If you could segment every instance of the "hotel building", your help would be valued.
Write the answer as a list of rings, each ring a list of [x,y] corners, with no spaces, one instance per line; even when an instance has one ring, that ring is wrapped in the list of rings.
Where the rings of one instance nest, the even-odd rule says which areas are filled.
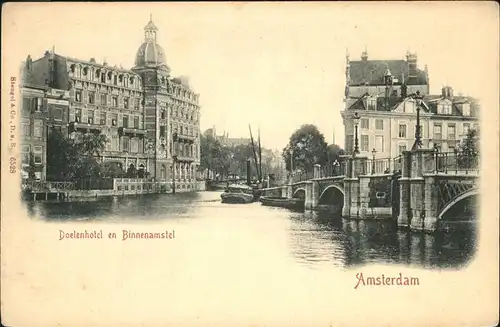
[[[39,146],[46,141],[46,135],[53,126],[59,128],[70,138],[77,138],[88,132],[105,134],[109,142],[99,159],[104,166],[115,165],[126,171],[130,168],[134,168],[139,178],[148,177],[160,182],[170,182],[175,175],[178,189],[192,189],[195,182],[200,159],[199,132],[200,114],[199,95],[192,90],[186,77],[172,77],[170,68],[167,64],[164,50],[157,42],[157,28],[151,19],[144,28],[145,39],[136,52],[134,68],[130,69],[112,66],[105,62],[97,63],[95,59],[83,60],[57,54],[54,50],[46,52],[42,58],[33,61],[29,55],[23,67],[23,78],[29,82],[22,85],[23,108],[30,107],[30,135],[26,132],[25,138],[41,142]],[[42,155],[42,165],[51,164],[45,162],[45,155]],[[42,126],[42,132],[37,132],[36,126]],[[38,118],[34,105],[40,113]],[[42,133],[43,137],[34,136]],[[40,179],[45,179],[42,173]]]

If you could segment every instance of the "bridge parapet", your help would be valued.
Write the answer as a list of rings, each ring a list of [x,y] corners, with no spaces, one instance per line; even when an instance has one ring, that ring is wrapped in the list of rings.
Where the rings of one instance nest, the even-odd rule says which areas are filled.
[[[405,226],[415,230],[433,231],[438,228],[439,219],[445,209],[450,207],[465,197],[477,193],[477,184],[479,177],[479,156],[466,155],[457,153],[441,153],[432,149],[416,149],[418,150],[403,152],[403,159],[402,176],[399,180],[400,186],[400,200],[398,222],[399,226]]]

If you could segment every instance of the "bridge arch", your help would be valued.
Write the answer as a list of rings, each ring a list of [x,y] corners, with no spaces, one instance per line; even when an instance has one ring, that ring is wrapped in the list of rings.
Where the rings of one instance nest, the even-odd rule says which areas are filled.
[[[342,196],[342,201],[343,203],[343,198],[345,194],[345,192],[343,188],[337,185],[333,184],[325,188],[319,197],[319,199],[318,203],[322,204],[325,200],[324,199],[326,196],[327,195],[333,191],[336,190],[340,192]]]
[[[293,198],[305,198],[305,196],[306,192],[304,188],[300,188],[296,189],[293,193]]]
[[[457,196],[448,203],[441,211],[438,216],[438,219],[442,219],[443,216],[452,208],[458,203],[462,200],[472,196],[475,196],[479,194],[479,189],[475,188],[472,188],[461,194]]]

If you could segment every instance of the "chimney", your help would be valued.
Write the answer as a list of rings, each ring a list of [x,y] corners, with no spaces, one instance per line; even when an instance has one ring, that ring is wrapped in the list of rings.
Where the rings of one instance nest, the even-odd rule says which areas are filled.
[[[361,57],[362,61],[367,61],[368,59],[368,54],[366,46],[365,45],[365,49],[362,53]]]
[[[30,55],[28,55],[26,61],[26,69],[27,71],[31,71],[32,69],[32,59]]]
[[[96,61],[94,57],[90,58],[90,63],[96,63]]]
[[[452,87],[448,86],[444,86],[442,89],[442,97],[445,98],[450,99],[448,98],[453,98],[453,91]]]
[[[407,52],[406,57],[407,65],[408,63],[409,78],[416,77],[417,77],[417,58],[418,58],[416,53],[413,53]]]

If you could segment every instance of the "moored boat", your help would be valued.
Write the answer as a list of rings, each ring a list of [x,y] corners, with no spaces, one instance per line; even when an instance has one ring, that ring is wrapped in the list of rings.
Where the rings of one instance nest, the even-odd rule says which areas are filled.
[[[222,203],[250,203],[254,201],[254,196],[252,188],[246,185],[240,185],[234,184],[228,186],[225,191],[225,192],[221,194]]]
[[[300,210],[304,208],[304,199],[296,198],[273,197],[262,196],[261,196],[259,200],[264,205],[268,206],[281,207],[291,209]]]

